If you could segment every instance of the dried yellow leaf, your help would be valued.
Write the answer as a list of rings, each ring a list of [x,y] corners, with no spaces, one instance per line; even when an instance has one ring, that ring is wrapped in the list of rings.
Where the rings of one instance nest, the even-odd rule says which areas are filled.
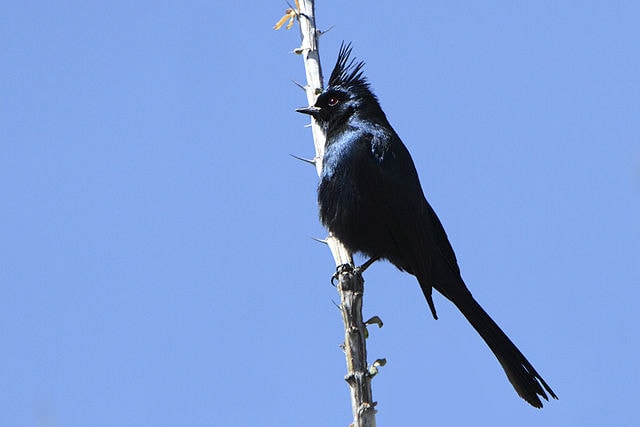
[[[275,29],[273,30],[277,30],[281,28],[287,20],[291,21],[291,15],[292,9],[288,9],[285,11],[285,15],[277,22],[273,28]]]
[[[295,10],[291,8],[286,9],[285,14],[275,25],[273,28],[276,30],[280,29],[284,24],[287,20],[288,22],[285,28],[288,30],[292,28],[295,18],[299,16],[300,10],[299,1],[295,0],[296,8]]]

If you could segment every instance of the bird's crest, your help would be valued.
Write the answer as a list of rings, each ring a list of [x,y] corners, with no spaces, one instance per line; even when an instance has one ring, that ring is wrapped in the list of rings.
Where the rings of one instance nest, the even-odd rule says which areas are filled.
[[[360,88],[369,90],[369,86],[366,77],[363,76],[362,69],[365,64],[363,61],[358,61],[354,58],[350,58],[351,52],[352,51],[351,44],[342,42],[337,61],[329,80],[329,87]]]

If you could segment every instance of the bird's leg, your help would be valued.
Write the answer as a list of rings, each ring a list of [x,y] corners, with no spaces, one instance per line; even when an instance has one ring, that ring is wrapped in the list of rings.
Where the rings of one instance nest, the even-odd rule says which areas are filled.
[[[375,262],[381,258],[378,256],[371,258],[363,264],[355,269],[358,274],[361,274],[369,267]]]

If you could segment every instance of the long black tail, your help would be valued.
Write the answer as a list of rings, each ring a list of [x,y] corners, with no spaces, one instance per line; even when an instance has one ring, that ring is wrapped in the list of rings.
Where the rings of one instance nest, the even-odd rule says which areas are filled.
[[[520,397],[536,408],[541,408],[543,405],[539,396],[548,401],[547,392],[551,397],[558,399],[555,394],[536,370],[516,346],[477,302],[465,288],[464,292],[457,293],[456,297],[448,296],[487,344],[495,355],[502,366],[509,380]]]

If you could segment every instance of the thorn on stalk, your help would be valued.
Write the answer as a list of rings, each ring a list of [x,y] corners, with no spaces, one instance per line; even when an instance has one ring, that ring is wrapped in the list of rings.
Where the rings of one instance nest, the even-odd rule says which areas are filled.
[[[291,81],[297,86],[301,89],[306,92],[306,90],[307,86],[303,85],[300,83],[292,79]]]
[[[316,159],[310,159],[304,158],[291,154],[290,155],[290,156],[298,160],[311,164],[315,166],[316,164]]]
[[[336,25],[333,25],[328,28],[329,29],[323,30],[317,30],[318,36],[321,36],[327,33],[332,30],[335,26]]]
[[[321,243],[326,244],[328,243],[326,239],[322,239],[311,237],[311,239],[317,242]]]

